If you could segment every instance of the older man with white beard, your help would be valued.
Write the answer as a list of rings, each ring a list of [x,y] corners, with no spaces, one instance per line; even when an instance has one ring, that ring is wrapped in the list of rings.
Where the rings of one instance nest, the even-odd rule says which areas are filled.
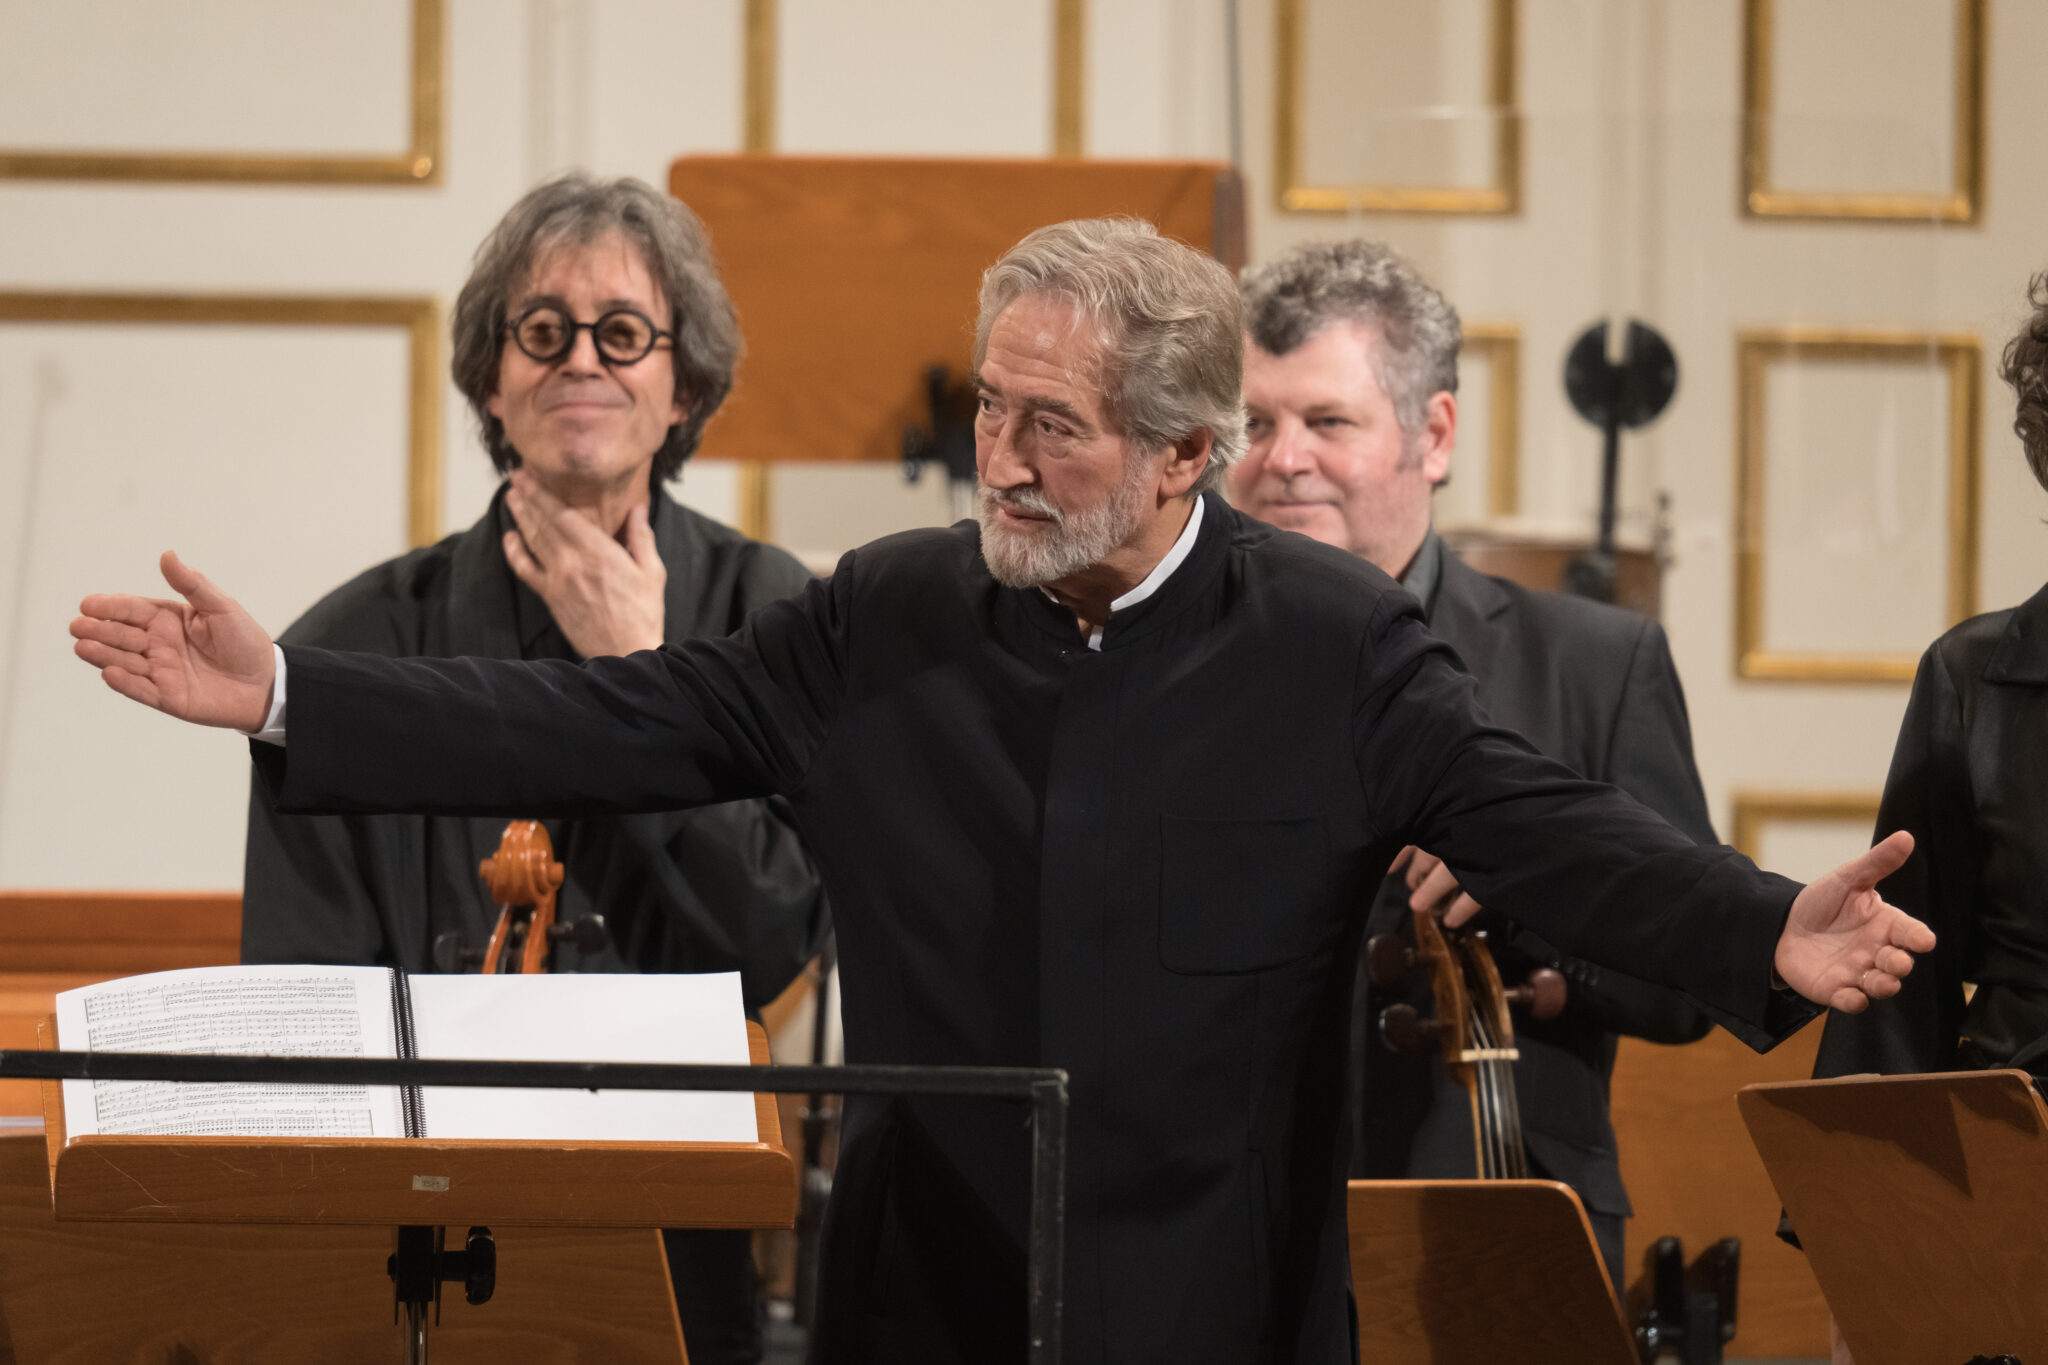
[[[1064,1360],[1089,1365],[1351,1361],[1341,1145],[1351,970],[1366,901],[1399,846],[1435,848],[1475,894],[1560,947],[1687,991],[1755,1044],[1769,1045],[1813,1012],[1772,979],[1844,1010],[1890,994],[1933,935],[1871,891],[1911,848],[1903,835],[1804,889],[1683,836],[1614,790],[1583,781],[1484,721],[1454,657],[1425,632],[1411,598],[1358,558],[1251,521],[1208,494],[1241,448],[1241,310],[1229,272],[1139,223],[1097,220],[1040,229],[984,277],[976,350],[984,524],[898,535],[859,549],[797,602],[767,606],[733,637],[583,663],[378,659],[273,645],[246,612],[170,555],[164,569],[185,603],[106,595],[83,603],[76,649],[118,691],[184,719],[252,732],[277,722],[289,745],[254,745],[278,803],[293,809],[589,812],[667,808],[774,792],[788,796],[825,878],[841,942],[847,1057],[860,1062],[1059,1066],[1071,1077]],[[1018,1361],[1024,1354],[1022,1263],[1030,1164],[1016,1114],[956,1101],[851,1101],[828,1228],[815,1360]]]

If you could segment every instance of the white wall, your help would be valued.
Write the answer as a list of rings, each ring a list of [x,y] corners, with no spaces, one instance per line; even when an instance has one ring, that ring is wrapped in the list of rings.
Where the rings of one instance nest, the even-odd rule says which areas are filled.
[[[1678,400],[1659,425],[1627,442],[1623,489],[1627,529],[1644,534],[1659,490],[1671,493],[1674,541],[1665,615],[1693,705],[1701,765],[1724,830],[1738,788],[1874,788],[1881,782],[1906,687],[1739,682],[1733,672],[1734,333],[1789,323],[1974,331],[1994,356],[2042,259],[2048,137],[2031,105],[2028,56],[2048,48],[2048,10],[1997,6],[1990,50],[1988,207],[1976,226],[1789,223],[1742,219],[1736,208],[1741,7],[1737,0],[1524,0],[1519,72],[1526,125],[1524,208],[1512,218],[1329,217],[1278,212],[1272,187],[1273,0],[1240,0],[1244,132],[1256,257],[1306,238],[1361,232],[1390,238],[1436,276],[1469,320],[1521,327],[1523,506],[1536,522],[1585,529],[1597,494],[1597,435],[1566,408],[1557,377],[1570,336],[1607,312],[1644,315],[1673,339],[1684,371]],[[349,572],[403,548],[403,349],[396,331],[0,324],[0,522],[14,531],[0,579],[0,885],[230,886],[239,881],[244,760],[233,740],[184,733],[104,694],[67,652],[61,624],[85,590],[152,587],[154,552],[173,543],[281,626]],[[478,238],[527,185],[569,164],[663,181],[673,156],[738,148],[743,104],[743,0],[448,0],[446,178],[436,187],[0,182],[0,289],[454,296]],[[389,148],[403,136],[404,0],[76,0],[63,6],[0,0],[0,147]],[[1024,154],[1051,150],[1052,0],[781,0],[776,122],[785,150]],[[1782,61],[1803,63],[1788,173],[1939,175],[1944,67],[1920,0],[1859,4],[1855,43],[1830,41],[1831,0],[1789,31]],[[1086,145],[1100,155],[1226,156],[1231,145],[1223,0],[1089,0]],[[1429,59],[1399,81],[1400,109],[1375,101],[1393,81],[1326,84],[1314,93],[1316,156],[1366,158],[1425,103],[1438,123],[1473,123],[1475,5],[1459,0],[1411,40]],[[807,558],[828,559],[860,538],[951,514],[939,489],[904,487],[896,468],[784,467],[772,477],[773,530]],[[1985,607],[2018,601],[2040,581],[2043,504],[2007,431],[2009,402],[1986,369],[1981,563]],[[473,520],[493,483],[463,404],[443,391],[444,527]],[[1772,601],[1786,632],[1838,622],[1846,596],[1821,545],[1805,584],[1779,581]],[[1785,443],[1810,442],[1810,468],[1853,483],[1860,437],[1821,446],[1830,411],[1817,405],[1785,418]],[[740,489],[731,469],[692,469],[682,495],[730,520]],[[1909,486],[1927,462],[1924,399],[1890,431]],[[1368,35],[1388,0],[1303,0],[1331,33],[1342,10]],[[1924,637],[1924,601],[1913,599],[1892,632]],[[1911,82],[1912,98],[1870,102],[1872,81]],[[1933,592],[1938,563],[1900,581]],[[1322,52],[1315,79],[1347,70]]]

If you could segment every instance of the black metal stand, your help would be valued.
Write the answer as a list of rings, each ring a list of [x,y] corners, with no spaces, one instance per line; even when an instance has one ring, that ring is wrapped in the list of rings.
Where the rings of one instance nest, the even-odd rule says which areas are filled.
[[[1699,1256],[1688,1273],[1679,1238],[1663,1237],[1652,1248],[1652,1296],[1634,1328],[1639,1353],[1646,1363],[1675,1347],[1682,1365],[1721,1365],[1724,1345],[1735,1335],[1741,1244],[1738,1238],[1724,1238]]]
[[[885,1066],[776,1066],[256,1057],[0,1049],[0,1078],[215,1083],[618,1089],[980,1098],[1025,1103],[1030,1107],[1033,1135],[1032,1197],[1027,1250],[1027,1309],[1030,1365],[1056,1365],[1060,1358],[1068,1098],[1066,1072],[1044,1068]]]
[[[445,1251],[445,1228],[427,1225],[407,1225],[397,1229],[397,1248],[387,1261],[387,1272],[394,1283],[394,1321],[404,1323],[407,1365],[427,1365],[429,1309],[433,1326],[439,1325],[441,1284],[460,1280],[465,1286],[465,1301],[475,1306],[488,1302],[495,1289],[496,1246],[488,1227],[470,1227],[463,1251]]]
[[[1595,546],[1566,567],[1564,592],[1608,603],[1616,601],[1617,565],[1614,550],[1621,430],[1643,427],[1661,414],[1675,393],[1678,377],[1676,357],[1662,335],[1640,321],[1627,322],[1619,363],[1608,358],[1608,323],[1597,322],[1578,337],[1567,356],[1564,382],[1569,400],[1580,415],[1603,429],[1601,500]]]
[[[924,372],[931,427],[906,427],[902,444],[906,482],[918,484],[926,466],[937,466],[947,477],[953,517],[960,519],[974,515],[974,491],[978,482],[974,433],[978,396],[970,378],[956,383],[945,366],[932,366]]]
[[[823,1213],[832,1188],[832,1172],[824,1165],[824,1144],[838,1117],[826,1094],[811,1093],[802,1114],[799,1206],[796,1229],[796,1262],[792,1304],[794,1321],[808,1331],[815,1325],[815,1309],[821,1254]],[[828,939],[819,957],[812,1026],[812,1061],[823,1064],[832,1014],[831,991],[836,964],[836,941]]]

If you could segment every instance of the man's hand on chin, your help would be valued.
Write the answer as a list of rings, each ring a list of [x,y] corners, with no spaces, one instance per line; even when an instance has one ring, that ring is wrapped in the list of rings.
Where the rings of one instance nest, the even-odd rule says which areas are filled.
[[[1794,901],[1773,959],[1776,971],[1786,984],[1809,1000],[1846,1013],[1860,1013],[1873,1001],[1896,995],[1913,965],[1913,954],[1930,951],[1937,941],[1932,929],[1881,899],[1874,886],[1905,863],[1914,848],[1911,834],[1902,830],[1804,888]]]
[[[518,529],[505,535],[502,545],[513,572],[545,602],[567,641],[584,658],[659,648],[664,638],[666,572],[650,524],[648,507],[636,504],[627,514],[621,543],[605,531],[584,510],[565,505],[522,468],[511,472],[507,503]]]
[[[186,721],[254,733],[267,720],[276,669],[272,641],[245,609],[171,552],[164,552],[159,565],[166,582],[185,599],[181,602],[122,594],[95,594],[84,599],[70,628],[76,656],[100,670],[103,681],[120,694]]]

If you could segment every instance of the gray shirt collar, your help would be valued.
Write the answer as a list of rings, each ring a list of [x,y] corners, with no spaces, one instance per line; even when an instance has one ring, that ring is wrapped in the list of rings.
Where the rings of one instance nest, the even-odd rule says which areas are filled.
[[[1428,533],[1401,579],[1402,586],[1420,603],[1426,621],[1433,615],[1435,601],[1442,577],[1444,548],[1442,541],[1433,528]]]

